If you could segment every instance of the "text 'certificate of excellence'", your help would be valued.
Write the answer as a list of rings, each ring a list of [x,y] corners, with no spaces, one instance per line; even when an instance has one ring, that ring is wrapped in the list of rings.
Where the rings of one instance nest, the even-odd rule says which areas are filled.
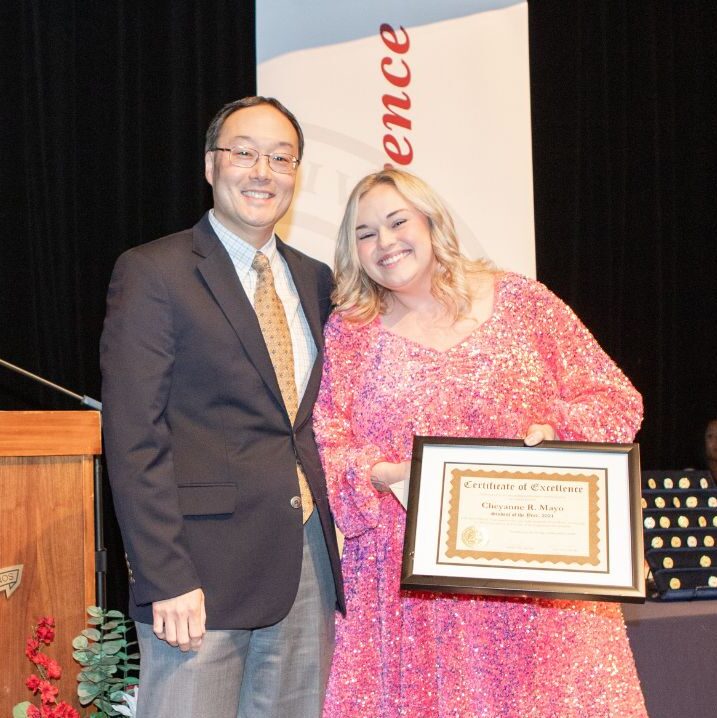
[[[537,447],[525,447],[520,441],[415,437],[408,505],[402,579],[402,588],[470,593],[528,595],[628,601],[643,601],[645,595],[642,544],[638,449],[634,444],[600,444],[577,442],[545,442]]]

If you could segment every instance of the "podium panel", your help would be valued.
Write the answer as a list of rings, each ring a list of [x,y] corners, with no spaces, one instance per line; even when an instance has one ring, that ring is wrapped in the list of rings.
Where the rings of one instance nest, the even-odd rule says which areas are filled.
[[[39,617],[51,615],[56,619],[56,639],[45,651],[59,662],[63,670],[59,698],[79,708],[76,693],[78,665],[72,658],[71,639],[86,627],[86,606],[95,604],[93,492],[94,455],[101,454],[100,414],[89,411],[64,412],[0,412],[0,593],[0,715],[10,715],[14,704],[33,698],[23,682],[36,669],[25,656],[25,643]]]

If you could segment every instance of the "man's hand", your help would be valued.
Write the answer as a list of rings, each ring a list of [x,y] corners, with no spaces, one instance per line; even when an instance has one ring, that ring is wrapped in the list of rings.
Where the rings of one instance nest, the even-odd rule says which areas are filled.
[[[153,630],[157,637],[173,646],[178,646],[182,651],[199,650],[205,631],[206,616],[203,590],[199,588],[167,600],[153,602]]]

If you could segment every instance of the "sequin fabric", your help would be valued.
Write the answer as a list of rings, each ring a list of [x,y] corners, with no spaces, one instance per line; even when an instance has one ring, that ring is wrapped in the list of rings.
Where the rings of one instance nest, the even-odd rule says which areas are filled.
[[[496,598],[401,592],[399,586],[405,512],[393,495],[376,493],[369,481],[370,468],[379,461],[397,462],[410,459],[413,434],[521,438],[530,423],[551,423],[562,440],[630,441],[641,425],[641,397],[568,307],[539,283],[515,274],[497,275],[493,315],[462,342],[443,353],[390,333],[377,319],[361,328],[333,314],[326,327],[325,370],[315,414],[315,429],[326,472],[333,513],[346,538],[343,561],[348,606],[347,618],[337,618],[337,642],[323,718],[643,718],[647,715],[619,604],[576,601]]]

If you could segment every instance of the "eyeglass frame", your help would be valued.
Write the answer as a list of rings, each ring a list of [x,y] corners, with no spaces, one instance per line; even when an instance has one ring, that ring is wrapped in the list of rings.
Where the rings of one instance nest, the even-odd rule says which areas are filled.
[[[274,172],[280,174],[291,174],[295,173],[301,160],[295,156],[289,153],[278,152],[270,153],[261,153],[254,148],[241,145],[236,145],[229,148],[215,146],[210,148],[206,151],[224,151],[230,153],[230,163],[234,166],[240,167],[247,169],[256,166],[262,156],[267,158],[269,168]],[[249,165],[239,165],[231,161],[232,152],[236,149],[240,149],[249,150],[256,153],[256,157],[253,163]],[[292,166],[290,171],[286,172],[273,168],[271,162],[271,156],[279,155],[291,158],[292,162]]]

